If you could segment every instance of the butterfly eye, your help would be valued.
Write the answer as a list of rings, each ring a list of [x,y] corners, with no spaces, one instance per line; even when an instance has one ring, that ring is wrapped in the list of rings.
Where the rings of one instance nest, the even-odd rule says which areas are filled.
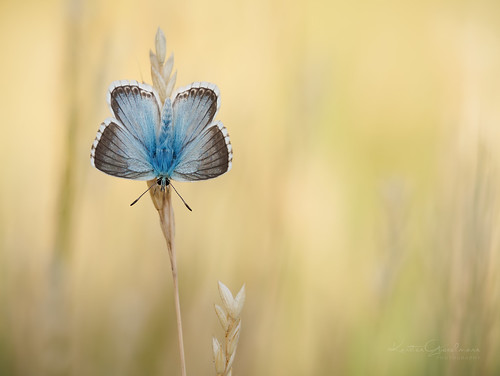
[[[158,178],[157,180],[157,184],[160,185],[162,185],[162,178]]]

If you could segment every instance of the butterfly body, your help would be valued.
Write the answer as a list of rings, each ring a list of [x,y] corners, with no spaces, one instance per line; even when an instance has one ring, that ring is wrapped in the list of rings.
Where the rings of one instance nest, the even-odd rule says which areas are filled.
[[[171,101],[168,97],[162,105],[157,93],[151,86],[133,81],[117,81],[111,84],[108,93],[108,103],[114,117],[106,119],[101,125],[91,149],[91,162],[94,167],[110,175],[135,180],[148,180],[155,179],[164,187],[169,184],[170,179],[181,181],[194,181],[214,178],[230,170],[232,163],[232,148],[226,128],[219,122],[214,119],[220,104],[218,88],[214,84],[204,83],[194,83],[176,91]]]
[[[179,156],[183,146],[179,143],[176,144],[173,129],[173,113],[170,99],[167,99],[164,104],[162,112],[160,127],[158,129],[156,137],[156,142],[150,157],[151,162],[154,172],[157,177],[170,177],[175,169],[179,160]]]

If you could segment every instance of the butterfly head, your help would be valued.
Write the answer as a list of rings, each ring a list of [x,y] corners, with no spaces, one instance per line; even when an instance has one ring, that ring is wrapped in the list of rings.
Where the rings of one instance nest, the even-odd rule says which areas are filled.
[[[157,178],[157,185],[159,185],[161,190],[162,191],[164,192],[166,188],[166,187],[170,185],[170,180],[168,177],[164,176],[161,176]]]

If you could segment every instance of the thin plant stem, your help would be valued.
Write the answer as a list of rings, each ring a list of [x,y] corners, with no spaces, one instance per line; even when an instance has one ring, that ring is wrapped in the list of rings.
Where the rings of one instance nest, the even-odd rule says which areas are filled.
[[[186,367],[183,338],[180,303],[177,266],[174,240],[175,224],[174,215],[171,200],[171,190],[169,186],[162,190],[156,183],[156,179],[148,181],[148,186],[155,185],[150,191],[151,198],[159,214],[161,227],[166,241],[170,259],[173,281],[175,306],[177,326],[179,348],[181,364],[181,375],[186,376]],[[157,91],[162,104],[171,95],[176,79],[176,72],[171,76],[173,64],[173,54],[166,60],[166,40],[162,30],[158,28],[155,39],[155,44],[156,54],[150,51],[151,71],[153,86]]]
[[[186,376],[186,367],[184,350],[183,337],[182,324],[181,315],[180,302],[178,282],[177,268],[175,250],[173,246],[171,254],[170,252],[173,279],[174,291],[175,306],[176,314],[177,326],[179,347],[181,364],[181,375]]]
[[[159,194],[164,196],[162,200],[160,199],[162,205],[158,209],[160,219],[160,223],[166,242],[170,260],[173,280],[174,296],[176,316],[178,338],[181,367],[181,375],[186,376],[186,367],[183,336],[181,315],[180,300],[178,281],[178,275],[176,258],[174,237],[175,227],[173,208],[171,204],[171,191],[168,187],[164,193],[155,187],[151,193],[152,196],[158,198]]]

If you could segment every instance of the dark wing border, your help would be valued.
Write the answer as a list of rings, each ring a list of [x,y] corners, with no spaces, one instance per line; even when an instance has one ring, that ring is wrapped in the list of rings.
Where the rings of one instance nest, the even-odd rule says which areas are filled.
[[[195,181],[211,179],[221,175],[231,170],[233,155],[232,147],[227,130],[220,121],[217,121],[198,136],[200,139],[189,146],[192,150],[186,150],[186,155],[172,173],[172,179],[179,181]],[[198,145],[199,141],[203,145]],[[192,157],[197,154],[196,158]]]
[[[136,180],[149,180],[154,178],[155,176],[152,166],[148,163],[146,151],[140,149],[143,145],[134,144],[133,137],[123,125],[116,119],[112,118],[108,118],[101,124],[91,148],[90,158],[92,166],[105,173],[117,177]]]
[[[192,142],[206,129],[212,126],[220,108],[220,92],[218,88],[215,84],[207,82],[195,82],[180,88],[175,91],[172,97],[173,120],[175,137],[182,147],[185,147]],[[199,111],[202,101],[207,101],[210,100],[205,112]],[[189,108],[182,108],[187,105]]]

